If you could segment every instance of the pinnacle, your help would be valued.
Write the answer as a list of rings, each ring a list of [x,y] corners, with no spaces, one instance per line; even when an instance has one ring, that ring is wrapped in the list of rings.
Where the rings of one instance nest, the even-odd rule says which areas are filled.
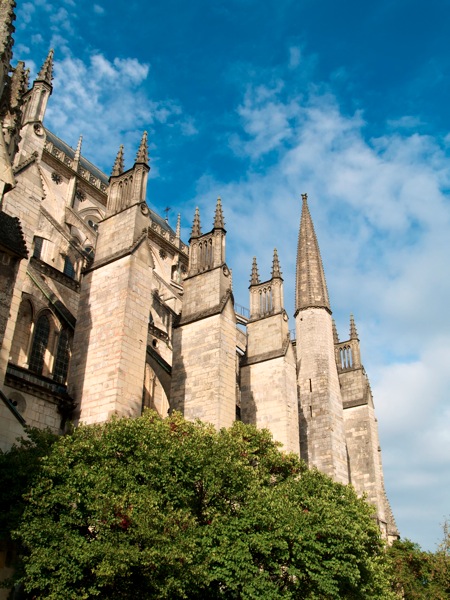
[[[296,311],[310,307],[317,307],[324,308],[330,312],[329,300],[325,277],[319,247],[314,228],[307,201],[307,194],[302,194],[302,201],[303,201],[298,243],[296,274]]]
[[[335,321],[336,320],[332,319],[332,324],[333,336],[334,344],[340,344],[339,337]]]
[[[354,320],[353,314],[351,314],[350,317],[350,339],[359,339],[356,327]]]
[[[75,153],[74,158],[75,161],[79,161],[81,156],[81,152],[82,142],[83,137],[84,136],[80,135]]]
[[[275,248],[274,250],[272,268],[272,278],[281,278],[282,274],[281,272],[277,249]]]
[[[117,176],[124,172],[124,149],[123,145],[120,145],[112,170],[111,176]]]
[[[15,107],[21,104],[22,95],[27,91],[27,78],[28,72],[24,69],[25,65],[23,61],[18,61],[17,65],[14,70],[11,79],[11,88],[10,101],[11,107]]]
[[[51,48],[38,74],[36,81],[43,81],[50,85],[52,81],[53,77],[53,62],[54,50]]]
[[[215,215],[214,222],[214,229],[224,229],[224,220],[221,202],[221,198],[219,197],[218,197],[216,205]]]
[[[200,213],[198,207],[196,207],[195,212],[193,224],[191,234],[191,238],[202,236],[201,235]]]
[[[9,60],[11,57],[12,47],[14,43],[12,36],[12,33],[16,30],[12,22],[16,19],[14,9],[16,4],[14,0],[5,0],[0,3],[0,53],[2,57],[6,54],[10,53]]]
[[[147,131],[144,131],[136,157],[135,163],[141,163],[148,164],[149,160],[148,151],[148,144],[147,140],[148,136]]]
[[[257,264],[257,260],[256,257],[253,257],[252,269],[251,274],[250,285],[258,285],[260,282]]]
[[[181,237],[181,215],[179,212],[177,216],[176,233],[176,237],[179,238]]]

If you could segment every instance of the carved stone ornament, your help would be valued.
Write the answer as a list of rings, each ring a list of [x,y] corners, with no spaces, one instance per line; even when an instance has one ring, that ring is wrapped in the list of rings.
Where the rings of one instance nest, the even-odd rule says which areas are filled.
[[[140,209],[142,214],[144,215],[148,215],[149,214],[149,210],[145,202],[142,202],[140,205]]]
[[[228,277],[230,273],[230,272],[227,266],[225,264],[223,267],[223,272],[226,277]]]
[[[52,180],[58,185],[61,184],[62,180],[62,179],[61,175],[54,171],[53,171],[51,175]]]
[[[77,189],[75,193],[75,198],[81,202],[83,202],[85,199],[86,201],[86,195],[84,191],[80,189]]]
[[[41,124],[39,123],[35,123],[33,127],[34,131],[36,135],[41,136],[43,135],[43,128]]]
[[[159,255],[161,259],[165,260],[167,257],[167,252],[166,254],[165,250],[161,249],[159,251]]]

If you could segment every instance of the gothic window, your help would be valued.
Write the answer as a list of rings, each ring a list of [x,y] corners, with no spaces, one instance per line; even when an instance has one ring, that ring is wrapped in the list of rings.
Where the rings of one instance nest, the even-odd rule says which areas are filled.
[[[59,336],[57,349],[56,353],[54,371],[53,375],[55,381],[62,384],[66,381],[69,363],[70,354],[69,335],[67,330],[62,330]]]
[[[41,237],[36,236],[35,238],[34,236],[34,242],[33,257],[39,259],[41,259],[43,244],[44,239]]]
[[[352,355],[351,347],[347,346],[344,347],[339,350],[340,356],[341,368],[344,369],[348,369],[352,367],[353,366]]]
[[[42,374],[44,363],[44,358],[48,343],[50,331],[50,325],[49,320],[46,315],[41,315],[38,319],[36,325],[29,360],[29,369],[39,374]]]
[[[74,266],[72,262],[69,257],[65,256],[64,267],[64,271],[63,269],[64,274],[68,276],[73,279],[76,279],[76,274]]]

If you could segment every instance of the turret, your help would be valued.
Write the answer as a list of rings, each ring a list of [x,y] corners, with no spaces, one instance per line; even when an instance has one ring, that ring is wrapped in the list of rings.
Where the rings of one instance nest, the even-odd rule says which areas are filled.
[[[297,378],[300,407],[300,431],[301,455],[310,466],[314,466],[340,483],[347,483],[349,479],[343,416],[342,401],[335,359],[334,335],[327,286],[318,243],[307,201],[307,194],[302,194],[302,212],[299,232],[296,277],[296,329],[298,373]]]
[[[53,89],[52,83],[53,75],[53,60],[54,52],[51,48],[30,90],[24,95],[23,124],[33,122],[42,123],[44,118],[48,101]]]
[[[294,351],[290,338],[288,320],[283,301],[283,282],[277,250],[274,249],[270,280],[260,282],[256,258],[253,258],[249,290],[250,294],[250,318],[247,324],[247,346],[246,353],[241,360],[241,413],[243,421],[270,430],[275,440],[282,443],[285,450],[299,454],[299,420],[296,387],[296,364]]]
[[[191,232],[189,262],[189,276],[221,266],[225,263],[225,243],[226,231],[224,227],[224,221],[221,202],[221,198],[217,198],[213,228],[209,233],[201,234],[200,213],[198,207],[196,208]]]
[[[137,203],[145,202],[146,196],[148,174],[150,170],[148,153],[147,136],[146,130],[142,137],[137,153],[134,165],[131,169],[124,171],[124,165],[123,156],[124,150],[121,144],[113,166],[108,192],[107,211],[108,215],[115,214]]]
[[[181,411],[188,419],[199,419],[212,423],[218,428],[231,426],[236,414],[236,318],[231,283],[231,274],[225,262],[225,240],[226,234],[221,202],[219,197],[216,203],[213,229],[202,235],[199,208],[195,210],[190,241],[188,275],[183,283],[183,304],[180,319],[173,329],[173,359],[170,403],[173,409]]]

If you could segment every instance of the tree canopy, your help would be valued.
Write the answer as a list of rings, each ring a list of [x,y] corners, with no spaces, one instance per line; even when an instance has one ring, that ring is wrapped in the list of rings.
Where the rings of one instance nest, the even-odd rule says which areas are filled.
[[[389,587],[384,547],[370,506],[358,499],[352,487],[335,483],[316,470],[309,470],[294,456],[281,453],[268,432],[238,423],[218,433],[207,424],[186,422],[178,413],[164,420],[151,411],[136,419],[115,419],[102,425],[81,426],[70,435],[60,438],[41,461],[40,473],[27,497],[26,507],[16,534],[24,549],[24,584],[28,597],[47,600],[99,598],[271,599],[275,598],[324,599],[388,599],[394,597]]]

